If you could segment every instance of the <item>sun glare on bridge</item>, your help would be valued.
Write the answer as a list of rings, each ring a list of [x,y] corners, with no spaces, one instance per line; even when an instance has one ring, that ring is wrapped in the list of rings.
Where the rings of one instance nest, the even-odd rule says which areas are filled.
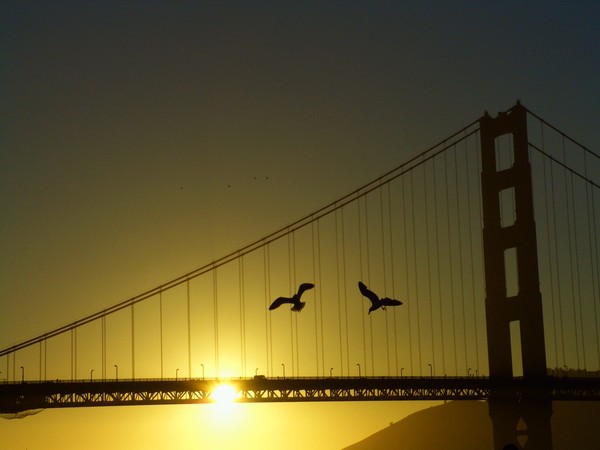
[[[222,404],[233,403],[237,395],[237,391],[232,385],[226,384],[222,384],[217,386],[210,396],[213,401]]]

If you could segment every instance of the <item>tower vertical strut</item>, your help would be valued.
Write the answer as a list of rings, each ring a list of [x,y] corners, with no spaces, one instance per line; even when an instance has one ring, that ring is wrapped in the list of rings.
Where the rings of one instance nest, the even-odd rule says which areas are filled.
[[[546,375],[546,363],[541,295],[539,286],[536,235],[533,207],[531,169],[529,160],[526,109],[518,103],[512,109],[493,118],[486,113],[480,120],[482,167],[483,235],[486,293],[485,304],[490,378],[498,381],[511,380],[514,376],[513,358],[512,351],[521,348],[523,377],[529,380],[543,379]],[[519,397],[516,392],[506,400],[506,395],[501,399],[500,392],[490,394],[489,413],[492,421],[495,450],[501,450],[506,444],[517,442],[518,422],[526,424],[526,440],[522,448],[526,450],[552,450],[551,423],[552,407],[549,394],[541,388],[538,392]],[[512,134],[512,166],[505,168],[498,167],[496,138],[507,134]],[[514,223],[510,224],[502,220],[501,193],[511,190],[515,201]],[[518,289],[517,295],[509,296],[507,286],[511,274],[516,274]],[[520,343],[511,341],[511,323],[516,323],[520,332]],[[508,266],[510,262],[506,257],[507,250],[514,250],[516,254],[516,268]]]

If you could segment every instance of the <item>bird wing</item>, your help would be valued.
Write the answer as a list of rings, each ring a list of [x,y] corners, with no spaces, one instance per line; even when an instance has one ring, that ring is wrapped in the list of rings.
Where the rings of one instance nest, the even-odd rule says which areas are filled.
[[[297,293],[298,298],[300,298],[305,291],[310,289],[314,288],[315,285],[311,283],[303,283],[299,285]]]
[[[381,301],[382,305],[387,306],[395,306],[404,304],[402,302],[398,300],[392,299],[386,297],[386,298],[381,299]]]
[[[277,297],[279,298],[275,299],[269,307],[269,310],[273,310],[279,307],[284,304],[289,303],[294,303],[294,302],[293,298],[283,297]]]
[[[358,285],[359,289],[363,296],[367,297],[372,303],[377,303],[379,300],[379,298],[375,293],[368,289],[366,285],[360,281],[359,280]]]

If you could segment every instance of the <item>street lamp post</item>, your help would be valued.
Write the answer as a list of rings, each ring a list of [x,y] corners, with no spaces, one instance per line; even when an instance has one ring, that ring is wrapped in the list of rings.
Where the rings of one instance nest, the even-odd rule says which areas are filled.
[[[283,371],[283,378],[285,378],[285,365],[286,364],[282,363],[281,364]]]
[[[204,364],[201,364],[202,370],[202,378],[204,381],[205,377],[205,371]]]
[[[118,365],[115,364],[114,367],[115,367],[116,375],[116,381],[118,381]]]
[[[330,377],[332,378],[333,367],[331,367],[330,370]]]
[[[430,363],[428,363],[429,368],[430,372],[430,377],[434,377],[433,376],[432,364]]]
[[[93,375],[94,369],[91,369],[90,374],[90,382],[94,381],[93,380]]]
[[[255,371],[255,376],[259,375],[258,374],[258,369],[260,368],[256,368]]]
[[[22,383],[24,383],[24,367],[22,366],[20,366],[20,368],[22,372]]]
[[[470,375],[471,368],[469,367],[467,373],[468,378]]]
[[[355,364],[359,367],[358,368],[359,378],[361,378],[361,368],[360,363]]]
[[[404,367],[401,367],[400,376],[401,378],[403,375],[403,373]]]
[[[179,369],[178,367],[176,370],[176,377],[175,378],[177,382],[178,377],[178,373]]]

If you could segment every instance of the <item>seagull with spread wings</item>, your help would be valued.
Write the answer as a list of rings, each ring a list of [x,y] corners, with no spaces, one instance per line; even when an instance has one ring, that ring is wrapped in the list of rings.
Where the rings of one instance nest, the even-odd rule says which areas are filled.
[[[384,311],[386,306],[396,306],[404,304],[400,300],[391,299],[387,297],[380,299],[379,296],[372,291],[368,289],[366,285],[359,280],[358,285],[359,289],[363,296],[367,297],[371,301],[372,305],[369,309],[368,315],[369,314],[377,309],[381,307]]]
[[[302,283],[298,288],[298,292],[291,297],[279,297],[273,301],[271,305],[269,306],[269,310],[273,310],[279,307],[284,304],[289,303],[293,304],[291,311],[299,312],[305,307],[305,302],[300,301],[302,294],[307,290],[314,288],[315,285],[311,283]]]

